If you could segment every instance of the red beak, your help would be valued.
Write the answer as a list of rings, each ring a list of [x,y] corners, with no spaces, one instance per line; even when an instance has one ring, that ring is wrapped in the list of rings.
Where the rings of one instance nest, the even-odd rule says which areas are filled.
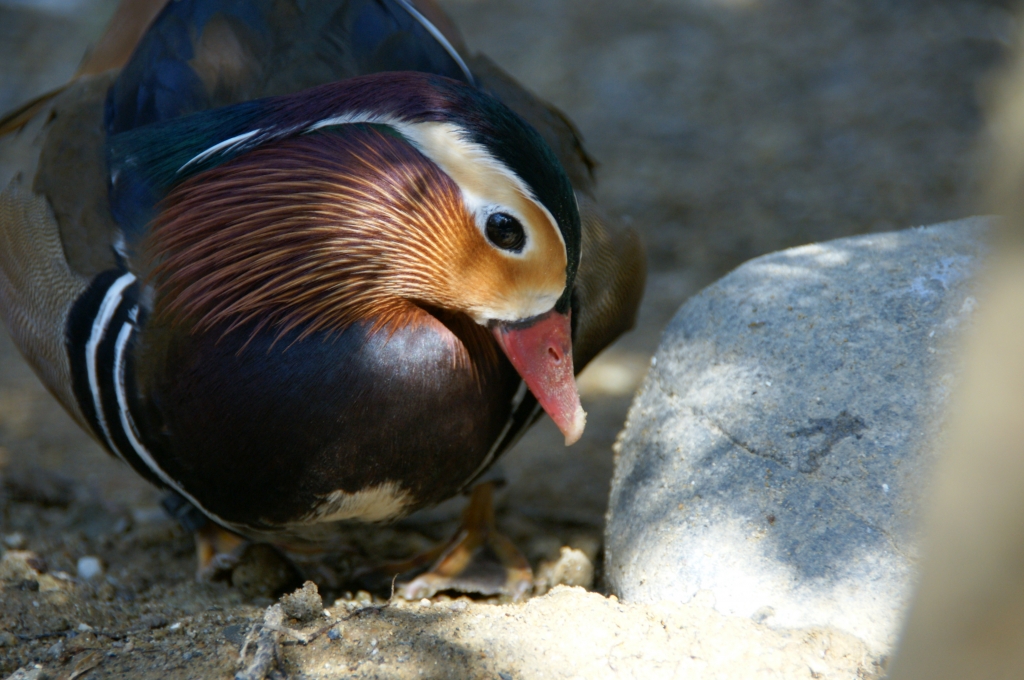
[[[580,403],[573,370],[570,316],[552,310],[525,323],[500,323],[491,328],[497,342],[540,404],[563,433],[567,447],[579,440],[585,427],[586,415]]]

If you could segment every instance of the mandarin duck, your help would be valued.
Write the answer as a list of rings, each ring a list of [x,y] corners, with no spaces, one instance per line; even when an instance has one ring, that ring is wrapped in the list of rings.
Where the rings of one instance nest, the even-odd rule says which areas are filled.
[[[635,232],[612,224],[593,201],[593,164],[568,118],[530,94],[485,57],[468,55],[456,29],[432,0],[177,0],[125,0],[106,33],[70,84],[24,105],[0,122],[0,132],[29,149],[24,169],[0,194],[0,310],[15,343],[52,394],[97,442],[171,496],[170,506],[197,534],[202,575],[246,540],[274,541],[334,521],[389,522],[473,488],[460,539],[432,553],[437,559],[412,596],[457,585],[466,553],[490,547],[510,570],[500,590],[523,593],[530,567],[494,528],[489,484],[477,481],[544,411],[572,444],[585,426],[573,374],[633,323],[644,283],[644,255]]]

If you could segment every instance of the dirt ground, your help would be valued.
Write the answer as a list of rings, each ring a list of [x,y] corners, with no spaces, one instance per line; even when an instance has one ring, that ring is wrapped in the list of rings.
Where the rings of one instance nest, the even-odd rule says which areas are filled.
[[[931,223],[976,213],[983,162],[973,150],[983,134],[982,103],[987,81],[1009,49],[1015,25],[1004,3],[975,1],[646,0],[449,0],[445,3],[473,49],[483,51],[574,119],[600,164],[600,198],[606,209],[639,228],[649,248],[650,282],[637,329],[598,359],[579,380],[589,423],[582,442],[566,450],[552,424],[541,422],[503,461],[508,483],[500,498],[500,523],[536,566],[571,545],[597,565],[596,593],[565,587],[518,605],[437,598],[431,603],[388,601],[353,592],[347,576],[362,560],[399,556],[448,535],[461,501],[450,502],[392,528],[358,532],[333,555],[301,562],[307,576],[320,584],[329,612],[299,629],[320,635],[304,646],[283,633],[283,671],[290,677],[422,678],[589,678],[876,677],[885,661],[870,658],[860,641],[834,631],[779,631],[716,613],[710,600],[652,606],[627,605],[600,594],[601,540],[614,441],[664,325],[685,298],[748,258],[787,246],[848,235]],[[38,665],[50,677],[227,677],[236,671],[243,638],[272,600],[246,597],[237,587],[194,583],[192,540],[161,514],[157,493],[86,438],[45,392],[4,335],[0,341],[0,536],[7,553],[0,567],[0,677]],[[0,0],[0,109],[6,109],[65,80],[112,10],[112,0]],[[103,572],[91,580],[79,576],[80,558],[98,556]],[[13,166],[0,143],[0,182],[6,184]]]

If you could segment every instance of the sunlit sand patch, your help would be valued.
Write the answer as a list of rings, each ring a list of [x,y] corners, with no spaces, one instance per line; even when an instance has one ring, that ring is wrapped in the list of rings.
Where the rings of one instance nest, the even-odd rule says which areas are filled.
[[[577,378],[577,386],[582,397],[607,396],[628,396],[634,393],[645,376],[651,360],[646,354],[618,351],[613,349],[598,356]]]

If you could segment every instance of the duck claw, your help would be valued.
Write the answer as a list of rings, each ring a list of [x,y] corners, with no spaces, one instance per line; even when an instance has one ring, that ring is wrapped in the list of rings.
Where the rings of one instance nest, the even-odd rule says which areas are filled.
[[[197,559],[196,580],[200,582],[210,582],[229,579],[233,570],[239,563],[246,549],[251,543],[248,539],[227,530],[211,522],[209,522],[194,532]]]
[[[211,522],[194,532],[197,555],[196,579],[200,582],[228,581],[246,597],[251,598],[262,596],[273,597],[289,590],[302,582],[302,574],[296,565],[275,546],[265,543],[256,543]]]
[[[400,567],[433,561],[428,570],[406,583],[400,584],[396,591],[399,596],[409,600],[428,598],[445,590],[489,596],[502,595],[517,601],[524,599],[533,590],[533,574],[528,562],[512,541],[497,530],[494,517],[493,502],[494,482],[486,482],[475,487],[468,505],[463,512],[461,529],[449,542],[425,554],[429,559],[420,556],[402,565],[392,565],[392,573],[409,571]]]

